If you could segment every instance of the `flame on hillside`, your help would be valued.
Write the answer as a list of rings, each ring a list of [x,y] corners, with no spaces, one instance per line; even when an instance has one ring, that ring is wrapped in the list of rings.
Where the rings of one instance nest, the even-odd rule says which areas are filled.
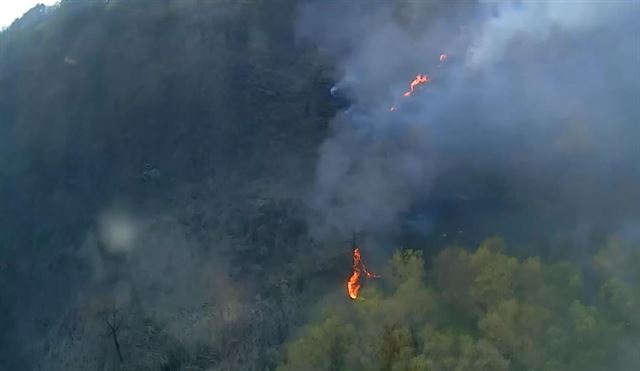
[[[380,277],[374,273],[367,271],[365,264],[362,260],[360,248],[356,246],[353,250],[353,273],[349,278],[347,282],[347,292],[350,298],[354,300],[358,298],[359,292],[362,286],[361,279],[363,275],[369,279],[374,278]]]
[[[419,86],[431,82],[431,78],[426,74],[419,74],[409,83],[409,89],[403,93],[403,97],[409,97],[414,94],[414,93]],[[442,65],[448,58],[448,55],[445,53],[441,53],[438,59],[440,63],[438,67]],[[393,112],[397,110],[396,104],[389,107],[389,112]]]

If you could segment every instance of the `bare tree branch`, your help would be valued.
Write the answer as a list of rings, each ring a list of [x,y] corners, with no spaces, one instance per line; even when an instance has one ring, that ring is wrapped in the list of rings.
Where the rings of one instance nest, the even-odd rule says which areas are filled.
[[[122,320],[118,315],[118,310],[114,304],[112,308],[109,313],[105,313],[105,322],[108,328],[107,335],[110,335],[112,337],[120,362],[124,362],[122,354],[118,337],[118,334]]]

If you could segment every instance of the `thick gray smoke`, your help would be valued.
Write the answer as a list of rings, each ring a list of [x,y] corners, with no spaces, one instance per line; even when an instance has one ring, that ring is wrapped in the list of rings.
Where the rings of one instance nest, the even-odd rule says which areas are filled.
[[[436,200],[452,200],[476,211],[478,220],[511,223],[511,227],[523,220],[542,222],[526,228],[542,230],[543,223],[563,222],[588,236],[595,225],[617,228],[620,223],[638,218],[640,199],[639,100],[640,80],[639,1],[595,1],[573,2],[531,1],[428,2],[398,1],[350,1],[311,2],[301,10],[299,28],[301,38],[310,40],[338,62],[337,88],[349,97],[352,106],[333,120],[330,136],[321,147],[313,203],[319,233],[376,230],[394,225],[400,216],[423,205],[435,220],[440,217],[433,206]],[[432,81],[407,98],[401,96],[417,73],[427,73]],[[440,52],[450,56],[443,64],[439,61]]]

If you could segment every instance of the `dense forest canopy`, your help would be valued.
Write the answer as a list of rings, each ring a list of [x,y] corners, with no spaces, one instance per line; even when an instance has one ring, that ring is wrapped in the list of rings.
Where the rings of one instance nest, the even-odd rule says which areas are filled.
[[[640,146],[638,3],[631,1],[601,2],[350,0],[64,0],[54,6],[37,5],[0,34],[0,334],[0,369],[19,370],[628,370],[640,368],[640,252]],[[368,268],[381,277],[366,280],[356,301],[345,293],[354,246],[360,247]],[[416,76],[429,76],[418,85],[409,85]]]
[[[634,249],[631,253],[614,241],[594,257],[589,288],[579,267],[567,262],[546,263],[535,257],[520,261],[503,253],[504,243],[498,239],[488,239],[473,253],[454,248],[446,249],[435,255],[427,271],[423,255],[413,250],[398,251],[394,254],[380,284],[368,287],[357,305],[345,302],[338,306],[325,305],[319,320],[303,329],[300,336],[288,346],[281,370],[488,370],[630,370],[638,366],[639,326],[639,276],[634,268],[639,262],[640,256]]]

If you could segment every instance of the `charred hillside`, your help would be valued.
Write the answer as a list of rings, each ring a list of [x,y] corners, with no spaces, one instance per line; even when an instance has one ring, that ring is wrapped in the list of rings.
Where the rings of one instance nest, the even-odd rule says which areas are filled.
[[[130,369],[157,368],[168,356],[177,365],[190,360],[204,366],[213,362],[193,355],[196,349],[208,349],[218,363],[233,368],[273,363],[273,345],[282,342],[287,325],[297,304],[281,304],[285,290],[296,291],[296,272],[286,268],[309,242],[300,199],[313,181],[317,145],[324,138],[328,121],[335,109],[328,93],[327,71],[314,49],[295,43],[293,32],[294,2],[182,1],[126,1],[92,2],[64,1],[55,8],[36,7],[0,35],[0,191],[3,196],[0,208],[3,309],[0,362],[12,369],[27,369],[41,363],[52,369],[92,369],[118,359],[113,353],[98,361],[93,358],[102,351],[93,343],[106,341],[108,351],[115,351],[109,337],[102,339],[101,312],[114,304],[113,287],[124,287],[126,304],[117,304],[130,325],[119,335],[124,362]],[[193,349],[177,349],[167,326],[181,318],[216,318],[228,334],[216,344],[193,336]],[[164,349],[156,359],[147,360],[133,350],[133,343]],[[134,337],[142,322],[158,333],[144,338]],[[95,327],[95,333],[75,334],[77,326]],[[80,335],[82,347],[62,343]],[[136,238],[127,241],[129,223]],[[232,346],[239,354],[231,354],[224,348]],[[137,257],[117,249],[139,252]],[[234,283],[234,288],[225,287],[223,280]],[[116,241],[108,236],[115,229]]]
[[[4,176],[20,176],[15,188],[31,194],[71,193],[85,200],[83,207],[98,206],[99,200],[118,194],[128,194],[142,201],[149,192],[148,180],[156,183],[154,191],[171,188],[170,184],[197,182],[214,177],[246,179],[265,176],[280,177],[299,172],[290,170],[295,163],[284,164],[275,159],[290,158],[292,162],[303,162],[313,156],[313,148],[325,131],[324,119],[331,115],[319,60],[312,50],[297,47],[293,42],[291,14],[279,14],[281,20],[275,25],[266,5],[219,2],[215,6],[192,2],[165,2],[126,1],[103,4],[65,2],[56,9],[36,8],[2,34],[2,99],[3,139],[12,146],[3,146],[3,158],[12,165],[3,167]]]

